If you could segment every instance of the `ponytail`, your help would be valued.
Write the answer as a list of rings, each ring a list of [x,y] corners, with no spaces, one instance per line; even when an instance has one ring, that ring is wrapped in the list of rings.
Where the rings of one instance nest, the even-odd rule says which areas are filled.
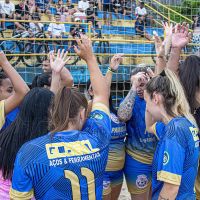
[[[171,71],[167,69],[165,69],[161,74],[153,78],[148,82],[146,86],[146,90],[150,95],[151,98],[153,98],[153,93],[155,92],[160,93],[163,97],[163,103],[167,113],[168,114],[173,117],[182,116],[183,116],[189,120],[192,124],[196,126],[196,122],[190,111],[190,108],[182,86],[179,80],[175,74]]]
[[[76,123],[76,118],[81,108],[84,108],[87,112],[88,104],[87,100],[84,95],[85,94],[79,93],[78,89],[63,87],[58,92],[55,97],[51,107],[50,112],[49,128],[51,131],[51,133],[62,131],[68,128],[70,122],[71,123]]]

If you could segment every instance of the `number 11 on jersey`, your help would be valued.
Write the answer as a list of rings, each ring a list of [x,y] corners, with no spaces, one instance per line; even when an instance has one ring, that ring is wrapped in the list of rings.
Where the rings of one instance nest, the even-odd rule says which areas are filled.
[[[72,188],[72,192],[73,200],[81,200],[81,188],[79,179],[77,175],[73,172],[69,170],[64,170],[65,178],[69,179],[71,183]],[[94,200],[96,199],[95,188],[95,183],[94,178],[95,180],[94,174],[90,169],[86,168],[82,167],[84,168],[81,168],[81,174],[86,177],[87,181],[88,189],[88,199],[90,200]]]

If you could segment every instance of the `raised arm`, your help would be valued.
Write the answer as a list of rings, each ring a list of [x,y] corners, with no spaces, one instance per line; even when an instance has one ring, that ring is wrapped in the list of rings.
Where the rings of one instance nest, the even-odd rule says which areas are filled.
[[[122,61],[123,54],[115,54],[112,58],[110,63],[110,67],[109,67],[107,72],[105,76],[106,80],[107,83],[109,88],[110,88],[112,81],[112,76],[113,72],[116,72],[117,71],[119,66]]]
[[[182,25],[178,24],[175,26],[175,30],[173,34],[172,35],[172,46],[170,55],[169,59],[167,63],[167,68],[168,68],[177,74],[178,74],[179,64],[180,56],[182,48],[184,48],[189,42],[191,37],[191,33],[189,33],[189,31],[188,24],[187,26],[184,22]]]
[[[50,90],[55,93],[59,90],[57,89],[60,88],[61,78],[61,73],[64,67],[69,60],[70,58],[68,57],[67,59],[67,56],[68,52],[64,53],[64,48],[61,52],[60,48],[57,53],[56,59],[55,57],[53,53],[54,52],[50,52],[50,64],[52,72],[52,77],[51,86]]]
[[[11,65],[7,59],[4,53],[1,50],[0,55],[0,66],[4,71],[10,79],[13,85],[15,93],[7,99],[5,101],[5,114],[7,114],[11,111],[18,106],[19,106],[22,101],[24,97],[27,93],[29,90],[28,86],[27,85],[21,77],[17,72]]]
[[[155,73],[156,75],[161,73],[166,67],[167,63],[167,57],[170,51],[170,49],[172,41],[172,34],[173,28],[172,24],[170,25],[167,23],[163,23],[163,26],[166,37],[165,37],[164,41],[158,36],[157,32],[154,31],[154,38],[156,53],[156,58]]]
[[[94,96],[93,100],[93,104],[96,103],[101,103],[105,105],[109,108],[109,88],[106,81],[105,82],[105,78],[102,73],[99,67],[95,56],[92,51],[92,46],[91,42],[87,36],[85,35],[81,35],[81,41],[80,39],[76,39],[77,43],[78,43],[78,47],[75,46],[75,51],[77,54],[79,56],[84,60],[86,61],[90,74],[91,85],[92,85]]]
[[[131,80],[132,86],[128,94],[124,100],[120,105],[118,111],[118,116],[121,121],[125,122],[129,120],[130,120],[131,116],[132,116],[132,112],[135,100],[137,87],[142,83],[140,82],[145,82],[146,78],[145,72],[139,72],[131,77]]]

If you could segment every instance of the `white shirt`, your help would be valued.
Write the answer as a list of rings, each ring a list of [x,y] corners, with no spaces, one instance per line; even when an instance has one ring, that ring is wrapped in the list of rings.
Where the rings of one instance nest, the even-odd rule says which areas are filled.
[[[147,14],[146,8],[143,7],[142,10],[140,7],[136,7],[135,14],[136,15],[142,15],[143,16]]]
[[[35,34],[39,32],[40,32],[39,28],[38,27],[39,25],[40,28],[41,29],[42,31],[42,29],[44,25],[42,23],[38,23],[38,25],[38,26],[36,25],[36,24],[31,22],[30,24],[30,28],[34,35]]]
[[[52,35],[59,36],[61,36],[63,32],[64,34],[65,30],[65,25],[63,24],[50,23],[48,29],[48,31],[52,33]]]
[[[15,11],[15,5],[12,3],[11,2],[7,4],[8,3],[2,2],[0,2],[0,13],[4,14],[11,15],[11,13]]]
[[[84,2],[85,1],[79,1],[78,4],[78,9],[81,9],[85,11],[88,7],[89,9],[89,2],[88,1]]]

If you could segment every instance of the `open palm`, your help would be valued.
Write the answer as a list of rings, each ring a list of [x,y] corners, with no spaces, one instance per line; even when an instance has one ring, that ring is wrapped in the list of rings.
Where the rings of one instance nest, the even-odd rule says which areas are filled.
[[[60,48],[57,53],[57,56],[55,57],[53,52],[50,52],[50,63],[51,69],[55,72],[59,73],[61,72],[63,68],[67,63],[70,59],[70,57],[67,57],[68,52],[64,53],[65,50],[63,49],[61,52]]]
[[[186,46],[189,43],[190,39],[190,34],[188,30],[189,30],[187,26],[184,23],[183,25],[177,24],[175,28],[175,32],[172,35],[172,47],[178,48],[182,48]]]

